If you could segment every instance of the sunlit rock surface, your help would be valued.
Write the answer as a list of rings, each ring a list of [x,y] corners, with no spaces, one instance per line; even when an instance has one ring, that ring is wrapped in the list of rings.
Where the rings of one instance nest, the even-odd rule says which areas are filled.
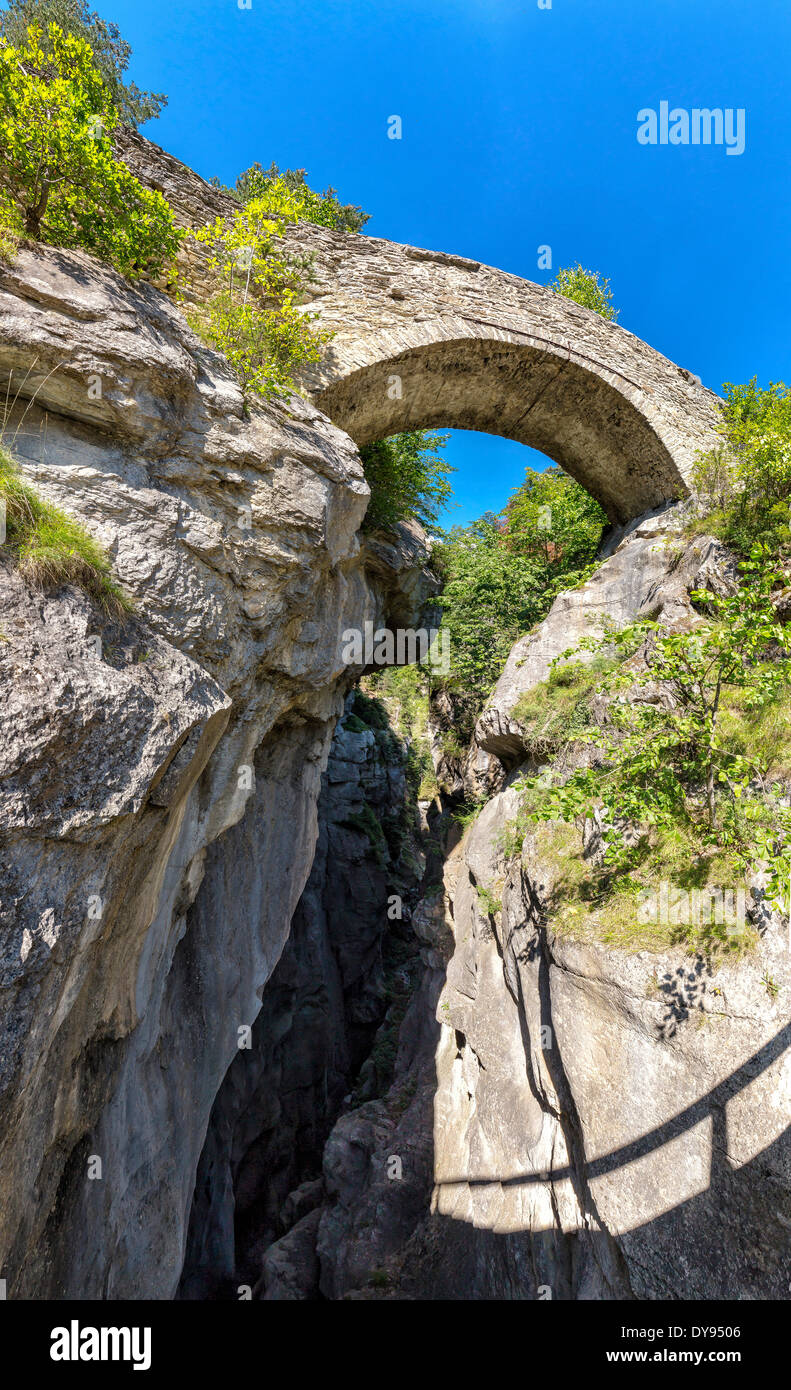
[[[119,628],[75,590],[35,595],[8,569],[3,570],[3,740],[1,909],[4,982],[0,1127],[0,1269],[11,1296],[171,1297],[179,1281],[195,1170],[215,1094],[236,1049],[238,1028],[253,1023],[313,860],[318,790],[334,724],[354,672],[344,664],[343,633],[366,622],[418,620],[421,602],[434,590],[418,531],[406,527],[403,544],[370,552],[357,535],[369,494],[354,444],[302,399],[247,410],[224,361],[201,346],[176,308],[152,286],[132,286],[86,256],[36,248],[0,271],[0,368],[11,382],[5,437],[30,483],[80,519],[106,547],[135,607],[135,619]],[[101,1160],[101,1178],[87,1179],[91,1156]]]

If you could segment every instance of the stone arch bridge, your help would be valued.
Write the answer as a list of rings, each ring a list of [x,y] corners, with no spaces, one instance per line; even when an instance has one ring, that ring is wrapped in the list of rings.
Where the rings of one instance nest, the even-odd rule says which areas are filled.
[[[359,445],[410,428],[457,427],[506,436],[547,453],[601,502],[612,521],[622,523],[689,491],[694,455],[717,442],[717,399],[695,377],[622,328],[539,285],[471,260],[303,223],[288,232],[289,245],[312,256],[314,277],[307,305],[334,334],[321,365],[303,379],[315,404]],[[138,177],[167,196],[183,222],[192,226],[233,210],[231,200],[139,135],[125,133],[121,152]]]
[[[313,252],[315,277],[310,307],[334,334],[321,365],[304,380],[316,405],[360,445],[408,428],[456,427],[505,436],[545,452],[599,499],[613,522],[624,522],[688,490],[695,453],[716,443],[717,398],[692,376],[624,329],[540,286],[469,259],[302,225],[290,239]]]

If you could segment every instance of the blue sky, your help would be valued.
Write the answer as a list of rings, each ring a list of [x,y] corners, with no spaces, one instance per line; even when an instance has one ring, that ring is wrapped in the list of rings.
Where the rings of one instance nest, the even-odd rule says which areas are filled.
[[[229,181],[255,160],[307,168],[312,186],[331,185],[371,213],[370,234],[462,254],[544,283],[554,272],[537,268],[537,246],[550,244],[555,268],[576,260],[609,276],[623,325],[719,390],[724,380],[791,380],[791,7],[787,0],[716,0],[552,0],[552,9],[539,9],[537,0],[254,0],[247,11],[231,0],[92,0],[102,15],[117,22],[135,50],[130,75],[143,87],[168,92],[169,106],[144,132],[203,174]],[[459,507],[448,519],[463,522],[502,504],[535,455],[513,442],[454,432],[449,446]],[[665,100],[678,107],[730,107],[746,109],[746,150],[737,157],[716,146],[645,147],[637,143],[637,112]],[[387,118],[402,117],[402,140],[387,139]]]

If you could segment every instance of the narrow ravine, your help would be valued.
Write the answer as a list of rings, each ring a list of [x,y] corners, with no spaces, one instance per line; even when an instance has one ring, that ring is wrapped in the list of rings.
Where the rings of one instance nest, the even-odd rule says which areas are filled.
[[[737,1286],[757,1297],[780,1296],[791,1195],[783,1171],[782,1011],[761,983],[769,972],[787,971],[780,923],[768,923],[752,958],[715,960],[662,946],[637,952],[555,927],[557,885],[566,871],[543,834],[523,828],[515,851],[520,763],[534,763],[522,696],[540,684],[555,654],[605,612],[627,622],[648,608],[681,623],[694,587],[728,581],[730,558],[708,538],[683,542],[684,514],[670,511],[615,538],[591,582],[560,596],[541,628],[520,642],[464,756],[453,739],[453,702],[445,694],[415,710],[418,683],[375,678],[349,697],[332,745],[319,799],[319,848],[283,954],[264,994],[249,1053],[240,1052],[219,1091],[198,1173],[181,1296],[279,1299],[398,1298],[621,1299],[678,1297],[681,1283],[697,1297],[729,1297]],[[710,1261],[703,1244],[717,1210],[717,1259]],[[719,1148],[729,1101],[727,1161]],[[543,730],[552,711],[545,705],[534,718]]]
[[[282,955],[262,997],[262,1006],[249,1041],[229,1070],[216,1099],[198,1172],[181,1293],[182,1297],[238,1297],[237,1285],[252,1285],[255,1295],[315,1297],[323,1293],[314,1244],[328,1185],[322,1173],[325,1145],[339,1116],[349,1128],[373,1115],[383,1123],[414,1101],[417,1079],[398,1066],[410,1029],[426,1027],[426,978],[439,963],[425,928],[426,902],[441,896],[443,818],[438,806],[420,798],[420,772],[414,746],[390,725],[385,702],[354,691],[335,732],[318,802],[319,834],[315,859]],[[425,1168],[424,1197],[430,1196],[430,1168]]]

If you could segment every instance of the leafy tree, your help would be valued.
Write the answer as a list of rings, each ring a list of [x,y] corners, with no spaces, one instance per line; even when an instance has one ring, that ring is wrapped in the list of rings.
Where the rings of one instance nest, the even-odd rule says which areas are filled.
[[[560,294],[612,321],[617,321],[618,311],[613,306],[609,280],[595,272],[587,270],[578,264],[559,269],[556,277],[549,287]]]
[[[282,174],[275,163],[266,171],[257,163],[238,177],[235,189],[224,190],[243,205],[230,219],[222,219],[194,234],[210,251],[210,263],[218,278],[218,288],[205,309],[191,313],[194,328],[226,354],[245,389],[267,395],[294,388],[296,371],[303,365],[319,360],[320,349],[329,336],[311,327],[317,316],[303,311],[298,305],[311,270],[311,258],[293,254],[279,242],[287,226],[302,220],[356,232],[368,218],[359,208],[339,204],[333,188],[318,194],[307,185],[304,170],[286,170]],[[392,506],[383,504],[380,516],[376,500],[369,511],[369,525],[391,525],[410,511],[408,472],[405,481],[407,511],[399,510],[398,490],[392,478],[381,490],[391,498]],[[371,467],[385,475],[386,459],[377,456]],[[217,179],[212,180],[214,187],[222,187]]]
[[[271,199],[276,207],[285,190],[293,195],[298,211],[298,218],[318,225],[358,233],[371,217],[357,206],[350,204],[342,205],[337,197],[337,190],[330,187],[319,193],[310,188],[306,181],[306,169],[281,171],[274,161],[266,171],[260,163],[254,164],[238,176],[234,189],[224,189],[244,205],[254,200],[266,203]],[[223,187],[216,178],[211,181],[214,186]]]
[[[117,124],[117,113],[87,43],[50,24],[46,36],[40,28],[32,28],[18,49],[0,39],[0,139],[4,150],[0,161],[0,222],[13,230],[60,247],[81,247],[106,260],[130,277],[158,273],[175,254],[181,237],[165,199],[159,193],[144,189],[125,166],[114,158],[109,133]]]
[[[142,91],[133,83],[123,80],[132,52],[131,46],[122,37],[116,24],[106,21],[88,7],[87,0],[8,0],[7,8],[0,13],[0,33],[12,47],[24,48],[30,26],[40,26],[47,36],[49,24],[55,24],[64,33],[86,42],[92,51],[95,63],[107,87],[122,124],[134,128],[159,115],[167,100],[165,95]],[[53,53],[45,36],[43,46],[48,57],[52,59]]]
[[[509,550],[495,518],[490,516],[466,528],[452,528],[443,549],[442,564],[447,578],[439,601],[444,610],[443,623],[449,632],[453,682],[475,694],[481,703],[497,679],[516,637],[530,627],[542,610],[542,568],[534,559]]]
[[[205,307],[192,313],[193,326],[226,355],[245,389],[267,396],[294,388],[294,373],[305,363],[317,361],[326,336],[310,326],[317,316],[302,312],[297,304],[309,262],[288,253],[279,241],[287,224],[298,219],[299,201],[292,191],[282,185],[262,199],[253,199],[226,220],[220,219],[193,234],[209,250],[209,263],[217,278],[217,290]]]
[[[448,436],[424,430],[403,433],[363,446],[360,451],[366,477],[371,489],[371,498],[364,522],[365,530],[388,529],[400,521],[413,517],[429,528],[435,526],[453,491],[447,477],[453,470],[437,450],[442,450]]]
[[[706,525],[740,553],[747,555],[757,540],[763,541],[779,556],[791,556],[791,389],[782,383],[773,383],[762,389],[754,377],[748,384],[725,383],[722,410],[723,445],[698,457],[693,478],[700,496],[716,516],[706,518]]]
[[[771,596],[779,577],[764,546],[741,565],[742,579],[736,591],[724,597],[702,589],[691,596],[708,611],[707,625],[669,635],[653,622],[641,622],[605,639],[586,639],[559,659],[562,663],[582,649],[613,652],[623,660],[598,684],[598,692],[609,696],[606,725],[577,729],[573,740],[596,750],[593,765],[576,771],[566,780],[553,771],[525,780],[532,818],[582,823],[595,817],[603,826],[605,861],[623,865],[634,851],[633,829],[685,827],[701,850],[724,846],[736,852],[746,872],[759,858],[769,865],[775,891],[787,878],[791,848],[791,813],[766,796],[764,782],[769,770],[760,757],[733,737],[726,713],[736,708],[748,721],[776,701],[791,681],[791,658],[787,653],[791,629],[778,622]],[[639,648],[645,657],[642,674],[623,662]]]
[[[585,579],[599,545],[606,517],[598,503],[558,467],[540,473],[527,468],[525,480],[499,515],[488,514],[468,528],[453,528],[439,557],[446,580],[441,602],[445,611],[444,620],[449,630],[454,680],[482,701],[497,681],[514,641],[544,617],[557,594]]]
[[[524,483],[512,494],[502,514],[502,528],[507,548],[516,553],[541,559],[547,567],[556,566],[565,572],[585,566],[591,561],[600,542],[603,528],[607,522],[606,514],[596,500],[559,467],[551,467],[539,473],[528,468]]]

